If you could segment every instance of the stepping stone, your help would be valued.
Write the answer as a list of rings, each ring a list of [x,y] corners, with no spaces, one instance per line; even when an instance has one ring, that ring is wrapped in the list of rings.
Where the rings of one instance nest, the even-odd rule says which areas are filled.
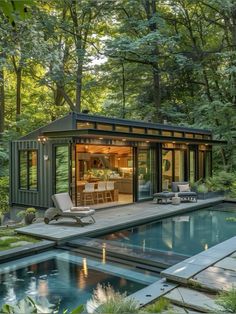
[[[184,307],[190,308],[194,310],[205,312],[210,312],[214,313],[223,310],[223,308],[215,303],[213,297],[201,292],[196,291],[188,288],[178,287],[180,288],[176,288],[165,295],[165,298],[169,299],[172,302],[176,304],[180,305]]]
[[[25,241],[16,241],[18,242],[11,243],[10,246],[14,248],[15,247],[22,246],[30,244],[33,244],[31,242]]]
[[[219,267],[225,269],[231,270],[236,272],[236,258],[228,257],[220,261],[215,264],[214,266]]]

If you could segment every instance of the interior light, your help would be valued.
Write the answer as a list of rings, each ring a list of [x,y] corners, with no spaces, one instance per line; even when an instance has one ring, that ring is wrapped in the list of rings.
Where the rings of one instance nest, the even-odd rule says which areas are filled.
[[[126,139],[122,139],[122,141],[126,141]]]
[[[151,142],[147,140],[146,143],[147,143]]]
[[[99,137],[99,140],[103,140],[103,138],[101,137]]]

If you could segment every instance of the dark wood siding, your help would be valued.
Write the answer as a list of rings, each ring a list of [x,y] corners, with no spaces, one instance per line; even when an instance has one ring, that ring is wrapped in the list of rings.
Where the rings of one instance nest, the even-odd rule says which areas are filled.
[[[32,140],[18,141],[14,141],[11,143],[10,166],[11,185],[10,192],[10,199],[11,205],[33,206],[43,208],[47,208],[52,206],[51,196],[53,193],[53,173],[54,165],[53,154],[52,150],[53,144],[69,143],[69,140],[60,139],[60,140],[49,141],[44,144]],[[34,149],[38,151],[38,191],[23,190],[19,188],[19,150],[31,150]],[[44,156],[48,156],[48,160],[45,160]]]

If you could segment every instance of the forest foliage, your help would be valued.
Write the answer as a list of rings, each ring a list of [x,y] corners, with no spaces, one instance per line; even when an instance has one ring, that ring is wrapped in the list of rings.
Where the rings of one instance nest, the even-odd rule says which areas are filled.
[[[235,0],[78,0],[37,1],[24,0],[11,2],[11,6],[6,6],[10,1],[1,1],[0,10],[0,132],[2,143],[0,149],[0,160],[2,165],[8,161],[6,142],[58,118],[73,110],[78,112],[88,108],[92,113],[110,116],[158,122],[166,120],[170,123],[212,129],[215,139],[226,139],[229,145],[216,147],[215,164],[231,172],[236,166],[235,150],[234,146],[236,114],[236,5]]]

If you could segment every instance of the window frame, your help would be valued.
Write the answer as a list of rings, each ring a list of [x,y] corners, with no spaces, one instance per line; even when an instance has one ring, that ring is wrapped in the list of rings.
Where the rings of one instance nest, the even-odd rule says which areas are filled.
[[[39,164],[38,149],[33,148],[31,149],[19,149],[18,152],[18,170],[19,168],[18,177],[18,189],[24,191],[34,191],[32,192],[38,191],[39,185]],[[31,188],[30,185],[30,169],[29,160],[30,162],[29,156],[31,152],[35,152],[36,154],[37,175],[35,176],[37,177],[36,188]],[[21,186],[21,156],[20,158],[21,152],[25,152],[27,153],[26,160],[26,188],[22,187]]]

